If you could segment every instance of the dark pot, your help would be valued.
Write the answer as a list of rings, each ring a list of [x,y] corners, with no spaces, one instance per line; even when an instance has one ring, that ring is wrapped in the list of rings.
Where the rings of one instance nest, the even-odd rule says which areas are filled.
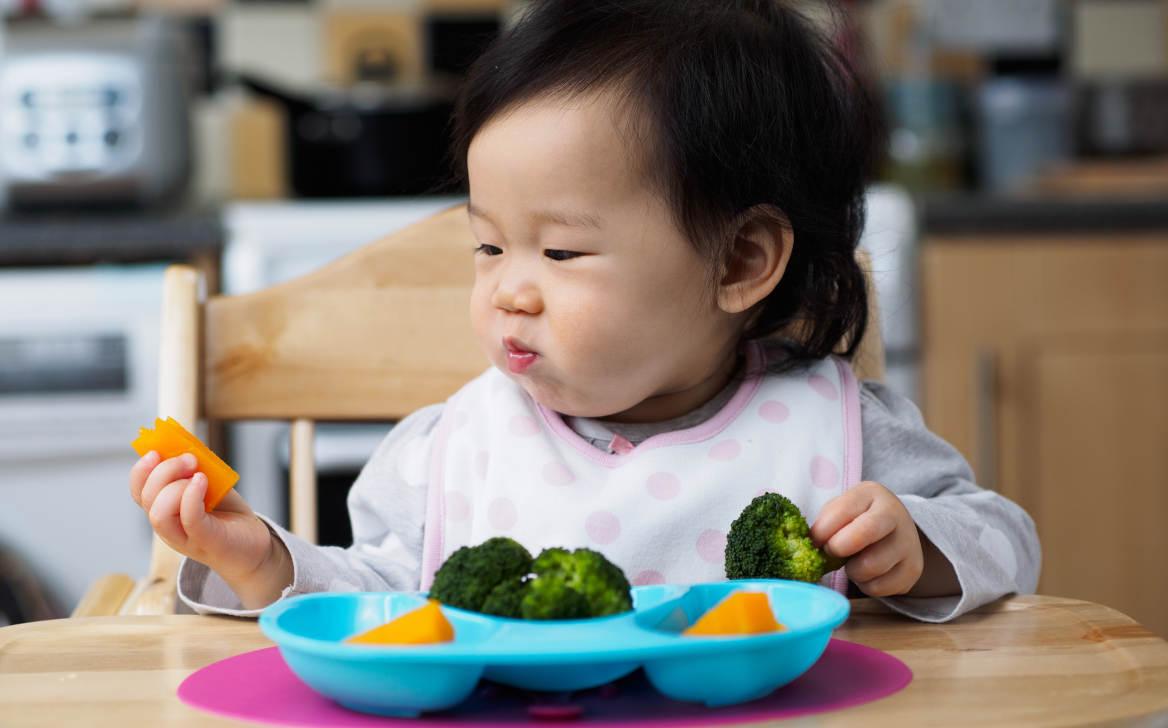
[[[311,95],[294,93],[252,76],[240,74],[234,78],[252,92],[279,102],[286,111],[287,156],[291,189],[299,197],[357,197],[437,194],[453,192],[448,183],[449,124],[453,111],[452,94],[435,91],[399,90],[382,87],[356,88]]]

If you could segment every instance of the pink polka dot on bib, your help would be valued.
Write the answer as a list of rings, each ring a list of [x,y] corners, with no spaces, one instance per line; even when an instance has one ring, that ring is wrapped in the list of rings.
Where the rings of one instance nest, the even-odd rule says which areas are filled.
[[[546,464],[542,469],[542,474],[544,482],[550,485],[562,486],[572,484],[575,480],[575,476],[567,466],[557,461],[553,461]]]
[[[647,490],[655,499],[663,501],[673,499],[681,492],[681,486],[680,481],[676,475],[668,472],[656,472],[647,479],[646,486]]]
[[[488,510],[488,518],[491,526],[500,531],[509,531],[516,525],[518,518],[517,509],[515,504],[510,498],[498,498],[491,503]]]
[[[810,465],[811,479],[814,486],[823,489],[831,489],[837,487],[840,477],[838,468],[829,460],[821,456],[815,456],[812,460]]]
[[[635,586],[643,586],[657,584],[664,584],[665,580],[664,575],[655,570],[646,570],[638,573],[633,579],[631,583]]]
[[[699,556],[708,563],[717,564],[723,562],[726,542],[726,534],[718,530],[710,529],[702,532],[697,539],[696,549]]]
[[[533,417],[526,415],[517,415],[510,420],[509,426],[509,430],[514,436],[525,437],[534,435],[539,432],[539,425]]]
[[[741,451],[741,445],[735,440],[724,440],[711,447],[709,451],[709,457],[715,460],[724,461],[728,461],[736,459]]]
[[[838,399],[839,395],[838,391],[835,385],[825,377],[819,374],[814,374],[808,378],[808,385],[817,393],[826,399],[834,401]]]
[[[585,523],[586,530],[590,538],[599,545],[611,544],[619,537],[621,530],[620,522],[614,514],[608,511],[598,511],[589,515]]]
[[[790,416],[790,409],[784,404],[776,400],[769,400],[760,404],[759,411],[759,416],[765,421],[777,424],[786,421]]]

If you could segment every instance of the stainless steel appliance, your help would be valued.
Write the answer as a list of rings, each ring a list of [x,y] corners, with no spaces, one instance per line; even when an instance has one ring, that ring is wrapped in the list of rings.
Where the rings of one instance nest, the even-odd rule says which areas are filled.
[[[881,321],[880,328],[885,350],[885,383],[891,390],[916,402],[920,402],[920,368],[918,262],[920,253],[918,215],[911,197],[903,187],[879,183],[870,187],[866,196],[867,214],[861,245],[869,254],[872,262],[872,279],[878,300]]]
[[[166,202],[181,192],[189,175],[190,158],[186,37],[176,25],[160,16],[139,19],[95,20],[72,28],[25,21],[9,26],[0,58],[0,202],[10,207],[60,205],[127,204],[148,205]]]
[[[1168,153],[1168,78],[1118,78],[1083,82],[1076,86],[1074,98],[1074,120],[1077,151],[1093,155],[1160,155]]]
[[[977,113],[979,136],[977,157],[982,189],[998,192],[1010,192],[1025,188],[1046,167],[1068,161],[1072,155],[1070,92],[1066,84],[1057,78],[1031,77],[1000,77],[983,82],[977,94]]]

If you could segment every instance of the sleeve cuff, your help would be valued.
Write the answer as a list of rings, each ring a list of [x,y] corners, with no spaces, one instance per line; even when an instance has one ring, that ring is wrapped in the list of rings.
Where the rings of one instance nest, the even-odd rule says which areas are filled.
[[[918,528],[953,566],[961,591],[959,595],[926,598],[902,596],[888,597],[877,597],[877,599],[895,611],[919,621],[931,623],[947,622],[979,606],[972,593],[967,575],[960,566],[961,561],[947,538],[943,515],[930,508],[926,498],[913,495],[899,496]]]
[[[240,599],[231,588],[218,574],[202,563],[185,557],[179,567],[177,589],[179,598],[197,614],[220,614],[241,617],[257,618],[268,605],[254,609],[244,609]],[[285,546],[292,559],[293,577],[292,583],[285,587],[273,603],[302,592],[297,589],[298,576],[301,571],[297,557],[297,551],[293,549],[293,539],[288,538],[289,533],[262,514],[255,514]]]

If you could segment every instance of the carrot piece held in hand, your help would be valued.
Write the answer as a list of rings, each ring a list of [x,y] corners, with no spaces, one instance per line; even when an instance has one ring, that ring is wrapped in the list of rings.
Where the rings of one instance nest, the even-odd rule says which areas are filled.
[[[154,429],[140,428],[139,435],[132,443],[132,447],[141,457],[153,450],[158,452],[163,460],[178,456],[188,452],[194,455],[198,462],[197,470],[206,474],[208,484],[204,502],[206,512],[213,511],[230,489],[235,486],[239,479],[239,475],[219,457],[174,419],[169,417],[164,420],[156,418]]]
[[[424,606],[407,613],[387,623],[350,637],[344,641],[349,643],[362,644],[419,644],[449,642],[454,638],[453,628],[442,613],[438,601],[430,599]]]

